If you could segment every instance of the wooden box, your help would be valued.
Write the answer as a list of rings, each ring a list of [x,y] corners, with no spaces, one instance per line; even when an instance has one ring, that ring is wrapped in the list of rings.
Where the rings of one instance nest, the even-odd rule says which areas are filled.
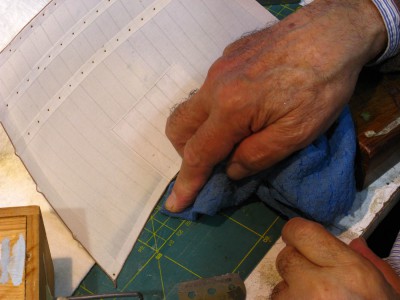
[[[54,292],[54,274],[52,261],[39,206],[26,206],[0,209],[0,280],[0,299],[52,299]]]
[[[400,161],[400,73],[384,74],[372,71],[364,70],[361,75],[357,84],[355,92],[350,102],[350,106],[357,130],[358,148],[357,165],[356,176],[358,188],[363,189]]]

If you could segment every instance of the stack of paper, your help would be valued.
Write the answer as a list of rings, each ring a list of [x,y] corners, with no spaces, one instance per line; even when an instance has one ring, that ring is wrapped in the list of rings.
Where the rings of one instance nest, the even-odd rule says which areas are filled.
[[[253,0],[158,0],[154,1],[106,0],[75,1],[69,0],[54,0],[41,11],[0,54],[0,118],[20,157],[43,193],[76,237],[110,276],[116,278],[144,223],[167,184],[179,169],[180,159],[164,135],[165,122],[171,107],[184,99],[192,89],[200,87],[212,62],[220,56],[225,46],[246,32],[262,28],[274,18]]]

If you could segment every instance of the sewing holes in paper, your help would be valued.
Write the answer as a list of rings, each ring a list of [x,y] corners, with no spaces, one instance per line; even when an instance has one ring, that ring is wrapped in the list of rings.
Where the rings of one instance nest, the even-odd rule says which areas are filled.
[[[38,119],[37,121],[38,125],[40,122]]]
[[[58,99],[61,99],[61,96],[59,96]]]
[[[104,49],[104,52],[106,52],[106,49]]]
[[[100,10],[96,10],[96,13],[100,12],[98,11]]]
[[[145,20],[143,19],[145,18],[141,18],[141,21]]]
[[[48,107],[47,111],[49,112],[50,110]]]

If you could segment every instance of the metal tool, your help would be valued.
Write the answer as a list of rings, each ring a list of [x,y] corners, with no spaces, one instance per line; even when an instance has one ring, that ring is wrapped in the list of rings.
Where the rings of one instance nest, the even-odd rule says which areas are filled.
[[[128,297],[137,298],[141,300],[143,300],[144,299],[143,294],[139,292],[121,292],[119,293],[114,293],[100,294],[86,295],[80,296],[62,297],[58,297],[57,300],[87,300],[95,299],[116,298]]]
[[[259,3],[264,6],[271,5],[278,5],[293,4],[297,4],[301,1],[299,0],[258,0]]]
[[[245,286],[243,281],[237,273],[230,273],[223,275],[205,279],[201,279],[180,283],[178,286],[178,292],[179,300],[206,300],[211,299],[217,300],[244,300],[246,296],[246,291]]]

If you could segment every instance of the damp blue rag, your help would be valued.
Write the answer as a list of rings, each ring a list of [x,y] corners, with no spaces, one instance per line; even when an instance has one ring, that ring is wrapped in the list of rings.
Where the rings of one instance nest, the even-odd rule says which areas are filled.
[[[350,208],[355,197],[356,188],[355,187],[354,162],[356,150],[356,140],[353,119],[347,106],[337,120],[327,132],[319,137],[310,145],[294,154],[277,164],[253,176],[237,181],[230,180],[225,172],[226,164],[222,163],[216,167],[212,175],[198,195],[193,205],[180,213],[171,213],[163,207],[161,211],[165,214],[190,220],[196,220],[201,214],[214,215],[224,208],[240,205],[256,195],[267,205],[288,217],[301,216],[326,224],[331,224],[336,217],[347,212]],[[174,181],[169,186],[166,193],[168,195],[172,189]]]

